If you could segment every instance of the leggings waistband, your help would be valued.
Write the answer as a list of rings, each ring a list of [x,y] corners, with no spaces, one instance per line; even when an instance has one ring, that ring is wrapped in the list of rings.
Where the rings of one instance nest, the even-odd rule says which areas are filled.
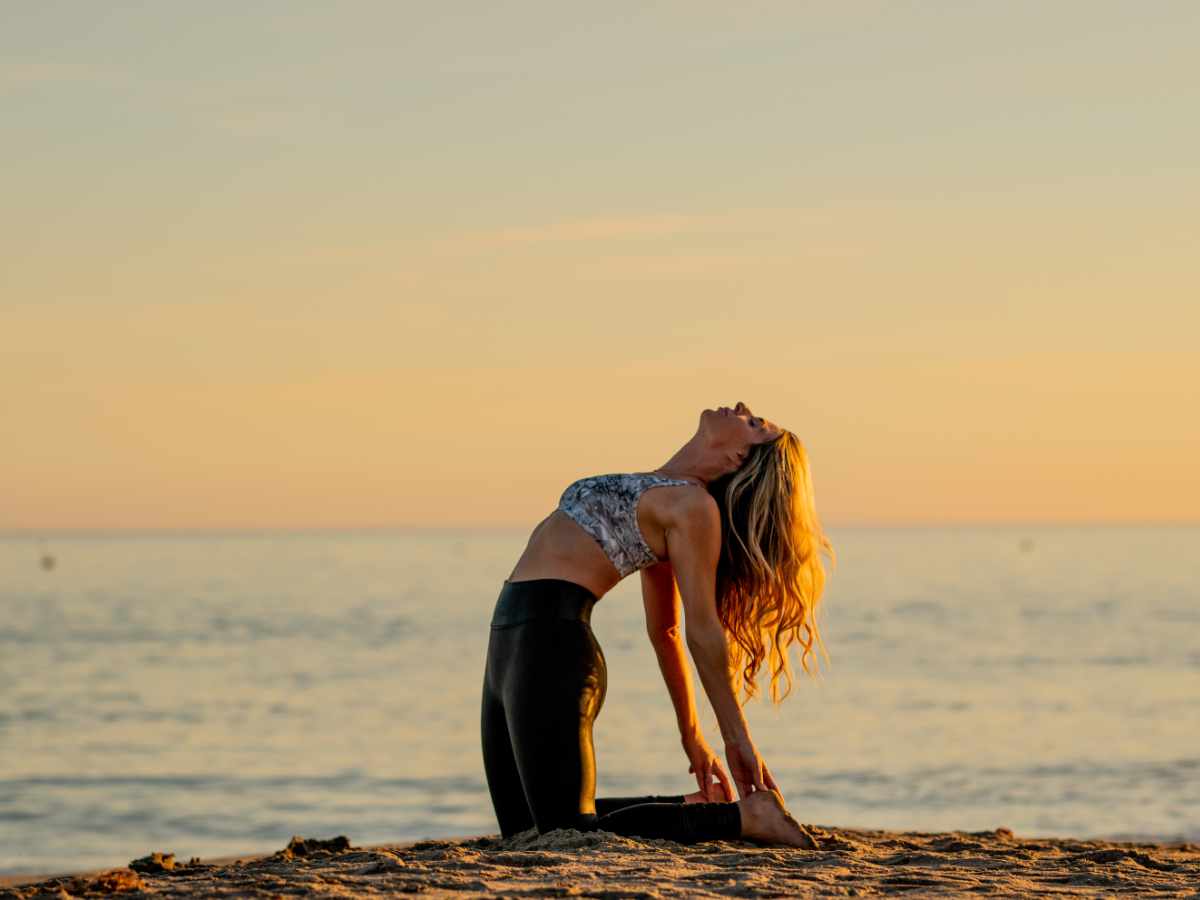
[[[591,610],[598,599],[588,589],[575,583],[559,579],[535,579],[526,581],[513,582],[505,581],[499,596],[491,623],[491,628],[500,628],[537,620],[564,620],[590,623]]]

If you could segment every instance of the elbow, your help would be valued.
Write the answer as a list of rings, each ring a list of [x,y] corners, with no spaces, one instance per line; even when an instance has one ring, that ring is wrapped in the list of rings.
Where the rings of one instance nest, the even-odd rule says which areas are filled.
[[[688,628],[686,634],[686,643],[693,656],[702,656],[714,653],[724,653],[726,646],[724,631],[719,624],[714,627],[710,626],[697,626]]]
[[[649,640],[656,646],[675,644],[681,642],[681,630],[678,624],[664,627],[647,629]]]

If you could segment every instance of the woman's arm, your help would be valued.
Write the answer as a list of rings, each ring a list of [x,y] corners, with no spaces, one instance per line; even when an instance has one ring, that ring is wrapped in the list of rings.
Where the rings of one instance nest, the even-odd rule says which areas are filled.
[[[655,652],[666,687],[674,707],[681,739],[685,740],[700,730],[694,702],[694,694],[690,669],[686,662],[680,628],[680,606],[671,564],[664,561],[641,571],[641,578],[647,633]]]
[[[668,552],[679,588],[684,612],[686,643],[696,664],[699,677],[715,713],[725,745],[727,761],[741,796],[766,788],[763,764],[751,739],[748,726],[734,692],[725,633],[716,609],[716,570],[721,544],[720,519],[716,501],[706,493],[695,492],[686,503],[681,503],[666,531]]]
[[[680,629],[680,604],[672,568],[668,560],[641,571],[641,577],[648,637],[654,649],[663,678],[676,713],[681,742],[700,790],[699,799],[715,801],[733,799],[731,786],[719,760],[704,739],[696,711],[691,674],[685,655]]]
[[[725,632],[717,613],[715,593],[716,571],[721,541],[719,515],[715,502],[706,494],[698,495],[679,514],[673,526],[665,531],[668,551],[679,586],[686,617],[686,642],[694,660],[703,686],[717,717],[722,736],[727,743],[747,738],[750,733],[731,683]]]

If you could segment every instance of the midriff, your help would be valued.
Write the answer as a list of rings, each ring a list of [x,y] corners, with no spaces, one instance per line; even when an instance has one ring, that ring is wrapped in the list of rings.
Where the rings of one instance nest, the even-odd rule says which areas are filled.
[[[619,573],[594,539],[566,514],[556,509],[534,529],[525,549],[507,580],[513,582],[547,578],[556,578],[579,584],[600,598],[620,581]]]

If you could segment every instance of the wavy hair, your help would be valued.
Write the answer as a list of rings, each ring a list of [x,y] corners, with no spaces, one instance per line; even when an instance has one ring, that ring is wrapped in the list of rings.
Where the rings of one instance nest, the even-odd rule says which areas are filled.
[[[815,617],[827,575],[819,553],[823,552],[836,564],[834,549],[823,531],[816,512],[809,461],[801,440],[786,430],[778,439],[752,446],[741,468],[708,484],[708,490],[719,505],[722,523],[722,547],[717,569],[716,599],[719,616],[730,640],[730,671],[741,671],[744,702],[757,694],[757,675],[764,662],[769,662],[771,700],[777,704],[790,693],[794,681],[788,651],[793,642],[801,646],[800,666],[808,674],[815,672],[817,649],[828,660]]]

